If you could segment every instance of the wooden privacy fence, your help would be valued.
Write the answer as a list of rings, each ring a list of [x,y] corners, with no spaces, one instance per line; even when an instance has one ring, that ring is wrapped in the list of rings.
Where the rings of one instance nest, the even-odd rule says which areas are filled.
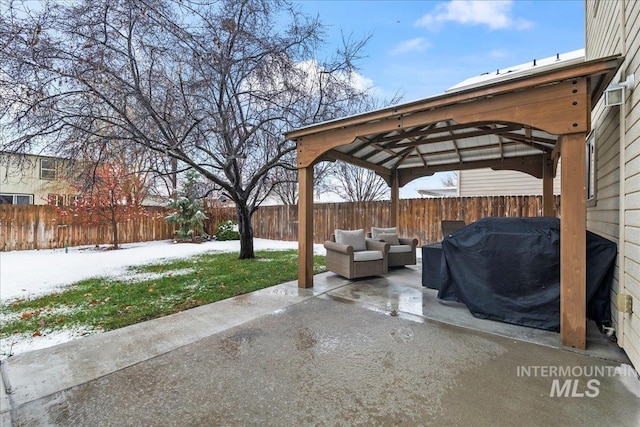
[[[110,224],[90,226],[81,224],[81,220],[65,218],[58,214],[55,207],[44,205],[0,205],[0,251],[64,248],[65,242],[70,246],[108,244],[112,243],[112,232]],[[123,243],[168,239],[174,236],[173,226],[168,224],[163,220],[166,213],[165,208],[148,207],[146,216],[139,218],[118,222],[118,242]]]
[[[440,222],[445,219],[461,219],[468,223],[487,216],[510,217],[542,216],[542,196],[500,196],[496,197],[483,197],[404,199],[399,201],[399,235],[417,238],[421,245],[441,241]],[[89,226],[71,222],[59,215],[54,207],[38,205],[0,205],[0,251],[64,248],[65,240],[69,246],[111,244],[111,225]],[[328,239],[336,228],[352,229],[390,226],[390,201],[385,201],[371,202],[314,204],[314,241],[319,244]],[[296,242],[298,222],[297,206],[263,206],[253,216],[254,237]],[[146,216],[136,219],[119,222],[119,243],[170,239],[174,237],[174,228],[163,220],[168,211],[164,208],[148,207]],[[231,207],[206,206],[205,230],[210,234],[214,234],[219,223],[228,219],[235,219],[235,209]],[[555,196],[555,208],[559,210],[560,198]]]
[[[446,219],[464,220],[467,224],[484,217],[527,217],[542,216],[542,196],[497,196],[495,197],[455,197],[412,199],[403,199],[399,201],[399,232],[401,236],[418,238],[420,246],[443,240],[439,222]],[[379,227],[390,226],[390,201],[385,201],[368,202],[314,204],[314,242],[321,243],[328,239],[335,229],[353,229],[364,228],[367,232],[372,226]],[[297,240],[297,229],[298,223],[297,206],[266,206],[260,208],[253,216],[254,235],[261,238],[293,241]],[[560,197],[555,195],[555,215],[559,211]]]
[[[81,218],[70,219],[61,215],[54,207],[45,205],[0,205],[0,251],[64,248],[65,242],[70,246],[108,244],[112,243],[112,232],[110,224],[100,225],[83,225]],[[170,211],[163,207],[145,207],[146,214],[139,218],[118,222],[118,242],[123,243],[171,239],[175,237],[174,226],[166,223],[164,218]],[[205,221],[205,231],[210,234],[215,234],[218,225],[223,221],[229,219],[235,219],[235,209],[214,204],[205,206],[205,213],[208,217]]]

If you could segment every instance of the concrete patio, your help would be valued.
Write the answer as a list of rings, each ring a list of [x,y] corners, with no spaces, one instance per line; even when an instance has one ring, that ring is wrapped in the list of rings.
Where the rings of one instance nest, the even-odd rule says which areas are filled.
[[[255,425],[429,425],[433,426],[592,425],[640,426],[640,383],[629,366],[624,352],[590,327],[586,352],[559,348],[560,334],[473,318],[463,305],[438,303],[435,291],[420,286],[421,265],[391,271],[383,277],[349,282],[329,272],[316,276],[313,289],[299,289],[295,281],[140,324],[13,357],[2,363],[1,426],[70,425],[76,426]],[[553,375],[553,368],[573,368],[571,376]],[[571,388],[560,390],[567,379]]]

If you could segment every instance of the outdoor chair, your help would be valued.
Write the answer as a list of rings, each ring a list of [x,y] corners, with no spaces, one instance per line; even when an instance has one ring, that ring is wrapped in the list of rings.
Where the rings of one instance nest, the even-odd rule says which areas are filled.
[[[386,228],[382,228],[372,227],[370,237],[375,240],[379,240],[390,244],[388,256],[388,267],[395,267],[409,265],[416,265],[416,248],[418,243],[417,239],[398,237],[397,231],[396,227]]]
[[[330,241],[325,241],[324,246],[326,250],[326,269],[349,279],[386,274],[388,269],[387,262],[387,258],[389,247],[387,243],[370,239],[365,239],[364,229],[354,230],[342,230],[336,229]]]
[[[466,226],[465,221],[461,220],[441,220],[441,228],[443,236],[443,239],[449,235]]]

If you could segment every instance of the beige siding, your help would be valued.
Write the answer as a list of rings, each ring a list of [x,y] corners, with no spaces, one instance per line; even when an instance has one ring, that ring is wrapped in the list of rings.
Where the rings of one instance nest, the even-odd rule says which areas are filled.
[[[640,76],[640,3],[632,0],[618,1],[590,1],[586,1],[586,58],[591,59],[621,53],[625,55],[625,61],[615,81],[624,80],[619,77],[634,73],[636,81],[634,90],[627,94],[627,101],[624,107],[604,107],[601,102],[595,106],[592,116],[592,125],[596,141],[596,206],[588,208],[587,223],[589,229],[618,243],[619,253],[613,286],[612,299],[614,323],[625,350],[636,368],[640,368],[640,310],[636,308],[631,315],[622,315],[617,312],[615,302],[616,295],[623,291],[633,297],[635,307],[640,306],[640,90],[638,83]],[[624,229],[620,230],[620,209],[624,209]],[[624,33],[622,35],[621,14],[624,9]],[[621,132],[626,140],[621,149]],[[624,168],[620,167],[622,149]],[[620,126],[622,113],[623,127]],[[621,235],[624,241],[619,241]]]
[[[68,183],[62,179],[40,179],[40,162],[43,157],[37,156],[19,156],[2,153],[0,156],[0,193],[7,194],[11,194],[32,195],[34,205],[42,205],[47,204],[49,194],[57,194],[68,195],[70,191]],[[61,171],[62,166],[58,167]]]
[[[459,172],[459,188],[460,196],[496,196],[511,195],[515,196],[524,195],[542,195],[542,180],[534,177],[525,173],[514,171],[496,171],[486,168],[484,169],[467,170]],[[560,194],[560,168],[558,167],[556,178],[554,180],[554,194]]]

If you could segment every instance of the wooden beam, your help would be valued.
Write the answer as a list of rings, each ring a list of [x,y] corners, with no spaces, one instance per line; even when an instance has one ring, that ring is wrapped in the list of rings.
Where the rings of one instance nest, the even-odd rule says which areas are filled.
[[[460,154],[463,153],[475,152],[476,151],[497,148],[497,144],[492,144],[473,146],[468,147],[464,148],[460,148],[455,144],[455,140],[451,140],[453,148],[443,150],[433,151],[423,155],[426,156],[438,156],[446,154],[456,154],[458,159],[460,160]],[[503,147],[518,145],[522,145],[522,143],[513,141],[510,141],[501,143]],[[498,163],[502,161],[503,157],[500,157],[493,159]],[[389,161],[389,159],[376,163],[379,164],[383,164]],[[407,157],[409,159],[413,159],[416,155],[412,155]]]
[[[446,126],[434,126],[441,122],[431,123],[432,126],[424,127],[408,131],[402,131],[395,135],[381,136],[377,142],[389,144],[407,139],[422,137],[426,139],[429,135],[438,134],[444,134],[459,130],[475,129],[480,130],[488,130],[491,123],[485,123],[485,122],[470,124],[457,124],[451,125],[449,120],[445,120]],[[505,125],[514,126],[513,124],[503,123],[498,124]],[[521,129],[521,126],[520,126],[513,130]]]
[[[324,154],[323,158],[338,160],[356,165],[357,166],[372,170],[378,174],[382,176],[390,176],[391,173],[389,169],[376,165],[348,155],[336,150],[330,150]]]
[[[397,129],[398,127],[398,117],[377,122],[364,124],[360,126],[351,128],[329,130],[325,132],[296,139],[297,147],[297,162],[298,168],[306,167],[314,163],[322,154],[331,149],[339,146],[351,144],[357,138],[364,135],[370,135]]]
[[[350,150],[346,154],[353,155],[354,155],[361,150],[362,150],[368,147],[372,142],[362,135],[361,137],[357,138],[354,141],[354,147]]]
[[[298,169],[299,190],[298,211],[298,286],[301,288],[309,288],[313,287],[313,205],[313,165]]]
[[[528,145],[533,147],[541,151],[548,152],[552,152],[553,148],[557,141],[549,138],[533,137],[533,136],[529,139],[527,136],[514,133],[502,133],[499,137],[506,139]],[[552,145],[549,147],[543,144]]]
[[[590,111],[586,110],[590,104],[586,78],[581,78],[548,86],[532,88],[521,92],[516,92],[455,106],[460,108],[452,115],[452,119],[459,123],[471,123],[481,121],[511,122],[518,123],[540,129],[552,134],[566,134],[572,132],[588,131]]]
[[[399,227],[398,221],[399,217],[399,184],[397,170],[392,175],[391,185],[391,189],[390,200],[391,198],[390,207],[390,217],[391,227]]]
[[[428,138],[416,138],[414,141],[403,143],[398,142],[388,145],[392,148],[405,147],[435,143],[476,137],[488,135],[493,135],[521,129],[521,126],[515,125],[508,125],[506,126],[494,129],[486,129],[476,130],[460,133],[446,132],[449,134],[440,136]]]
[[[542,178],[542,155],[534,155],[519,157],[506,158],[502,160],[498,159],[492,159],[475,161],[460,163],[451,163],[436,165],[430,165],[427,167],[415,167],[398,169],[399,177],[399,183],[401,187],[415,179],[426,176],[430,176],[437,172],[443,172],[457,170],[461,170],[485,168],[491,168],[495,170],[512,170],[526,173],[540,179]]]
[[[554,196],[553,192],[554,188],[553,182],[554,176],[554,169],[553,160],[550,155],[545,155],[543,161],[543,210],[542,214],[546,217],[550,217],[554,216]]]
[[[586,158],[585,145],[586,133],[578,133],[562,136],[561,156],[562,160],[561,177],[561,192],[562,196],[561,215],[560,246],[560,335],[562,345],[582,349],[586,349],[586,196]]]

